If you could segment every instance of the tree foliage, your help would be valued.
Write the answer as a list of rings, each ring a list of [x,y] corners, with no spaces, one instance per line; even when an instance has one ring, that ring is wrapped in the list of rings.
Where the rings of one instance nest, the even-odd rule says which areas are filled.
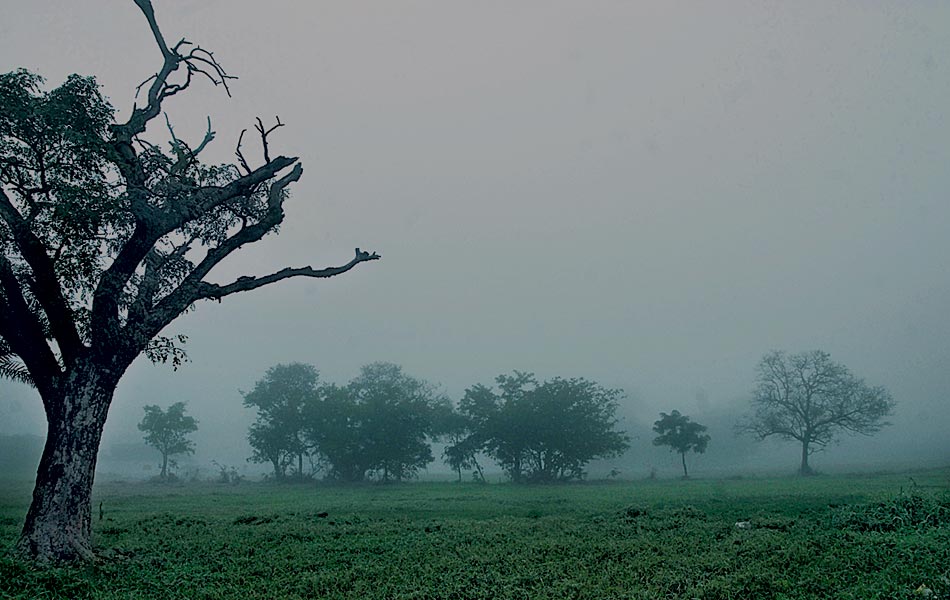
[[[584,477],[584,465],[594,459],[619,455],[628,447],[628,440],[622,431],[615,431],[617,402],[622,395],[622,390],[608,389],[583,378],[565,379],[558,377],[539,384],[532,374],[515,371],[512,375],[501,375],[496,378],[498,391],[483,385],[476,385],[466,391],[459,408],[471,423],[472,433],[460,442],[466,445],[456,451],[470,453],[473,446],[485,452],[501,465],[513,481],[559,481]]]
[[[138,429],[145,433],[145,442],[159,451],[162,456],[162,460],[160,477],[164,480],[168,478],[168,468],[170,464],[174,467],[174,462],[169,462],[172,456],[180,454],[194,454],[194,442],[187,438],[188,434],[197,431],[199,422],[193,417],[185,415],[185,404],[181,402],[176,402],[163,411],[158,405],[144,405],[144,418],[138,425]]]
[[[842,364],[832,361],[829,354],[819,350],[790,355],[780,351],[773,351],[765,355],[758,364],[756,383],[752,401],[755,413],[737,426],[740,431],[750,433],[761,439],[772,436],[794,440],[801,444],[802,451],[800,471],[802,475],[813,473],[807,459],[812,453],[823,449],[836,440],[841,432],[854,434],[871,435],[888,424],[883,418],[893,413],[895,403],[888,391],[880,386],[870,386],[854,375]]]
[[[689,417],[681,414],[676,409],[669,414],[660,412],[660,419],[654,422],[653,429],[658,435],[653,441],[654,446],[668,446],[680,454],[684,473],[684,478],[688,477],[685,455],[689,452],[704,453],[710,440],[710,436],[704,433],[708,427],[691,421]]]

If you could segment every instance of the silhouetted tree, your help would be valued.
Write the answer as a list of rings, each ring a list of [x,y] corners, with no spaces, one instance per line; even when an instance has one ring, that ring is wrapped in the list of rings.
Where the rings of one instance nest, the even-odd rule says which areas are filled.
[[[307,406],[304,417],[306,438],[326,469],[326,478],[333,480],[351,482],[363,481],[371,463],[367,450],[367,442],[363,434],[364,414],[364,407],[358,403],[348,388],[331,384],[322,388],[320,401]]]
[[[185,436],[198,430],[198,424],[195,418],[185,415],[185,404],[180,401],[169,406],[164,412],[158,405],[144,405],[145,414],[142,421],[138,425],[138,430],[145,432],[145,442],[159,451],[162,456],[161,472],[160,476],[162,480],[167,479],[169,462],[170,457],[179,454],[194,454],[194,443]]]
[[[681,414],[676,409],[669,414],[660,412],[660,419],[654,422],[653,429],[658,435],[653,441],[654,446],[668,446],[680,454],[684,473],[684,479],[689,477],[685,457],[687,452],[704,453],[711,436],[704,434],[708,427],[691,421],[689,417]]]
[[[623,391],[606,388],[582,378],[563,379],[558,377],[538,384],[532,374],[515,371],[512,376],[502,375],[496,378],[499,394],[481,384],[468,389],[460,404],[460,410],[472,420],[474,440],[482,443],[481,448],[500,464],[515,483],[525,480],[549,482],[584,477],[583,467],[591,460],[619,455],[628,448],[628,441],[623,432],[615,431],[617,402]]]
[[[471,418],[449,407],[438,412],[436,418],[439,423],[438,427],[446,444],[443,450],[443,458],[445,463],[457,472],[458,482],[462,482],[462,471],[472,469],[475,481],[484,482],[484,473],[478,461],[477,456],[484,444],[477,435]]]
[[[438,399],[432,386],[424,381],[405,374],[397,364],[377,362],[363,367],[359,375],[347,385],[347,390],[361,410],[362,420],[360,431],[363,441],[369,469],[376,472],[383,481],[401,480],[416,474],[418,470],[434,460],[429,439],[435,432],[433,417],[433,408]]]
[[[263,378],[257,381],[253,390],[244,394],[244,405],[257,409],[257,419],[250,427],[248,439],[254,452],[250,460],[257,462],[272,462],[275,478],[285,478],[287,467],[296,462],[296,477],[303,477],[303,460],[310,452],[304,435],[306,414],[309,406],[317,403],[319,398],[318,372],[312,365],[297,363],[277,365],[268,369]]]
[[[755,413],[737,426],[738,431],[750,433],[761,439],[774,435],[784,439],[793,439],[801,443],[801,456],[800,475],[813,474],[808,459],[813,452],[823,449],[835,440],[840,432],[870,435],[888,424],[883,418],[893,413],[895,403],[887,390],[880,386],[870,386],[855,376],[844,366],[831,360],[829,353],[816,350],[792,355],[779,351],[770,352],[763,357],[757,368],[757,382],[752,401]]]
[[[529,427],[530,406],[525,396],[538,385],[533,374],[514,371],[512,375],[500,375],[495,378],[500,390],[497,394],[491,387],[479,384],[467,389],[459,405],[460,412],[468,418],[472,429],[464,442],[470,450],[476,449],[489,455],[503,468],[513,482],[519,483],[523,481],[524,463],[529,442],[528,431],[524,428]]]
[[[209,51],[183,40],[169,46],[160,30],[150,0],[136,0],[161,55],[161,63],[140,87],[144,95],[124,122],[115,122],[113,107],[104,99],[94,78],[71,75],[60,87],[44,93],[41,77],[24,70],[0,75],[0,316],[0,355],[20,360],[44,405],[49,428],[33,496],[16,549],[19,556],[44,561],[64,561],[93,557],[91,541],[91,493],[102,430],[118,381],[135,358],[144,353],[152,360],[177,364],[184,358],[176,339],[159,335],[174,320],[200,300],[216,300],[292,277],[333,277],[379,256],[358,250],[352,260],[339,267],[316,269],[306,266],[214,284],[208,275],[233,252],[279,229],[289,186],[303,175],[297,158],[271,155],[270,137],[281,122],[269,127],[256,122],[264,161],[256,167],[247,160],[238,137],[237,165],[208,166],[198,157],[215,136],[210,127],[200,142],[192,146],[171,132],[171,150],[166,152],[143,137],[170,99],[180,95],[202,75],[225,87],[231,78]]]
[[[401,480],[415,475],[420,469],[433,460],[430,439],[440,433],[435,413],[442,411],[446,401],[428,382],[407,375],[397,364],[378,362],[362,367],[360,374],[344,387],[328,386],[322,391],[322,400],[313,406],[307,417],[307,438],[328,466],[328,476],[333,479],[359,481],[371,474],[383,481]]]

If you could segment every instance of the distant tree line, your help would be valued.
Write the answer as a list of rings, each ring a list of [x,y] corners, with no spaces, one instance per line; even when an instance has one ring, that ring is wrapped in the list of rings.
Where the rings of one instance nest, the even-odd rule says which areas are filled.
[[[299,479],[321,474],[325,479],[345,482],[406,480],[434,461],[432,443],[443,444],[442,458],[461,480],[467,471],[475,481],[485,481],[483,461],[492,460],[514,482],[554,482],[582,479],[591,460],[618,456],[629,448],[629,438],[619,429],[616,414],[623,390],[607,388],[583,378],[555,378],[539,382],[533,374],[517,371],[495,377],[494,385],[475,384],[467,389],[457,405],[429,382],[407,375],[398,364],[379,362],[364,366],[353,380],[343,386],[321,381],[315,366],[299,363],[271,366],[250,392],[242,392],[245,406],[256,409],[257,417],[247,433],[253,453],[249,461],[271,464],[274,479]],[[749,433],[761,439],[772,436],[794,440],[801,444],[801,475],[810,475],[809,455],[833,443],[841,432],[871,435],[886,425],[896,403],[882,386],[870,386],[821,350],[789,355],[775,350],[760,360],[752,403],[754,411],[737,425],[737,433]],[[145,417],[139,425],[147,443],[161,452],[161,479],[168,478],[174,455],[194,452],[194,444],[185,436],[197,430],[197,420],[184,414],[185,406],[179,401],[165,410],[157,406],[144,406]],[[710,438],[705,427],[675,409],[655,422],[653,444],[680,453],[684,479],[688,477],[686,454],[706,452]]]
[[[537,381],[532,374],[517,372],[495,378],[497,389],[479,384],[468,389],[457,407],[431,384],[406,374],[394,363],[375,363],[364,366],[357,377],[344,386],[322,382],[316,369],[311,365],[297,363],[272,366],[244,398],[245,405],[258,411],[247,437],[253,449],[252,461],[272,464],[274,478],[304,477],[318,471],[328,480],[355,482],[367,480],[398,481],[412,477],[433,460],[432,442],[444,442],[443,460],[462,478],[463,471],[471,471],[475,479],[484,480],[481,460],[492,459],[516,482],[532,481],[549,482],[583,478],[585,465],[594,459],[619,455],[630,445],[624,433],[617,430],[616,410],[622,393],[581,378]]]

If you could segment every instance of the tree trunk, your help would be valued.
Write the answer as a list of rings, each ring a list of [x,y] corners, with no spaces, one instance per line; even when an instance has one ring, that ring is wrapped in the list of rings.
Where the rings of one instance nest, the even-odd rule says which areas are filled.
[[[478,480],[483,483],[485,482],[484,474],[480,465],[474,455],[472,457],[472,462],[478,474]]]
[[[808,463],[809,451],[809,444],[806,440],[802,444],[802,453],[800,471],[800,475],[805,476],[811,475],[814,473]]]
[[[167,451],[163,451],[162,454],[163,461],[162,465],[161,474],[160,476],[163,481],[167,479],[167,473],[168,455]]]
[[[72,372],[57,397],[44,397],[47,410],[48,434],[38,470],[32,501],[15,552],[24,558],[42,563],[52,563],[94,559],[91,537],[92,506],[91,499],[98,450],[104,425],[115,387],[114,383],[102,381],[95,369],[86,369],[84,373]]]
[[[688,479],[688,475],[686,463],[685,458],[685,452],[682,452],[681,455],[682,463],[684,474],[684,479]]]

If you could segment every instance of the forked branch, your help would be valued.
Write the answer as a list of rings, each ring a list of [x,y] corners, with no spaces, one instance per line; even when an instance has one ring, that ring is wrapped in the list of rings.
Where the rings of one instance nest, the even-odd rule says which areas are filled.
[[[269,128],[265,128],[261,119],[257,116],[255,127],[261,138],[262,145],[265,164],[272,162],[269,155],[268,136],[274,131],[285,124],[280,121],[279,116],[275,116],[276,124]],[[242,151],[243,137],[247,130],[243,129],[239,136],[235,151],[235,155],[238,159],[239,165],[246,173],[250,173],[252,170]]]

